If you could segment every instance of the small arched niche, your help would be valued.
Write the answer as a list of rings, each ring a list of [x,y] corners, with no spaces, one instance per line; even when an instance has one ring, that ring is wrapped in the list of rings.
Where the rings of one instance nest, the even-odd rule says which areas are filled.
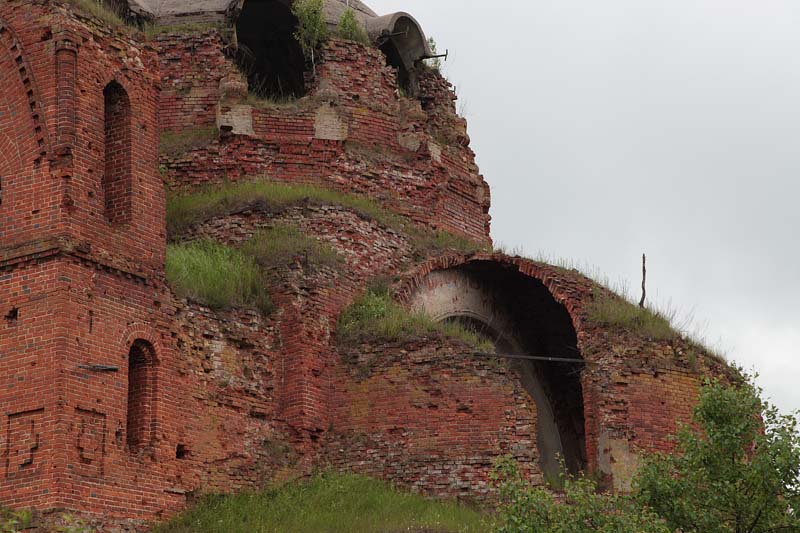
[[[237,59],[240,66],[247,78],[250,92],[260,97],[277,99],[298,98],[305,95],[305,76],[306,64],[302,49],[294,36],[298,22],[291,9],[291,0],[246,0],[236,23],[236,29],[238,46]]]
[[[579,360],[581,356],[577,344],[577,336],[568,312],[557,302],[542,283],[502,264],[488,261],[480,261],[445,270],[432,272],[417,288],[410,301],[412,308],[425,312],[440,321],[458,321],[494,344],[497,356],[537,356]],[[586,468],[586,456],[583,393],[580,376],[584,366],[580,364],[509,358],[511,366],[516,369],[522,385],[534,401],[537,415],[537,442],[541,470],[547,480],[555,482],[560,478],[562,459],[567,472],[575,475]]]
[[[128,373],[126,435],[126,442],[128,449],[131,453],[137,453],[149,447],[152,443],[155,432],[156,359],[156,353],[152,344],[145,340],[135,340],[131,346],[128,356]]]
[[[111,224],[121,224],[131,222],[132,194],[132,176],[131,153],[132,147],[131,118],[132,113],[130,100],[127,92],[118,82],[112,81],[104,89],[104,172],[102,181],[105,209],[105,217]]]

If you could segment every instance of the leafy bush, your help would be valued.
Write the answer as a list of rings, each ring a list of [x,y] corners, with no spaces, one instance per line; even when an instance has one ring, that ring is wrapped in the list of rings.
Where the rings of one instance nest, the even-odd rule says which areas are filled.
[[[345,346],[355,344],[361,340],[372,338],[395,342],[434,333],[461,340],[484,352],[495,352],[494,344],[459,322],[437,322],[424,313],[408,311],[393,300],[387,288],[371,288],[342,313],[337,330],[337,338],[340,344]]]
[[[438,533],[473,532],[486,532],[485,517],[472,509],[455,503],[431,501],[420,496],[399,491],[381,482],[360,476],[328,473],[315,476],[306,482],[288,484],[281,488],[260,493],[246,493],[233,496],[211,496],[204,499],[195,508],[165,524],[155,528],[155,533],[285,533],[314,533],[318,532],[339,533],[382,531],[434,531]]]
[[[252,258],[235,249],[209,241],[201,241],[190,243],[169,245],[167,249],[166,276],[175,293],[180,296],[215,309],[221,309],[235,307],[248,307],[258,309],[267,314],[273,309],[267,292],[262,273]]]
[[[563,501],[557,502],[551,491],[532,486],[521,476],[516,464],[509,456],[499,460],[491,476],[500,488],[500,503],[494,529],[499,533],[580,533],[596,531],[620,533],[672,533],[671,529],[653,512],[639,506],[633,498],[624,495],[599,493],[595,482],[587,478],[577,478],[563,477]]]
[[[714,382],[705,386],[694,412],[693,425],[683,427],[677,437],[677,447],[673,455],[656,455],[645,462],[637,481],[640,500],[664,517],[672,530],[701,533],[762,533],[782,531],[800,531],[800,436],[796,414],[780,415],[776,408],[761,399],[761,391],[752,384],[752,379],[745,375],[745,382],[736,386],[727,386]]]
[[[369,38],[364,28],[357,20],[354,10],[347,8],[342,14],[339,20],[337,30],[337,35],[342,38],[345,39],[358,42],[365,45],[369,45]]]
[[[298,258],[302,258],[303,263],[313,268],[324,266],[336,266],[340,264],[341,259],[332,247],[305,234],[296,226],[284,224],[276,224],[271,228],[258,233],[241,247],[242,252],[255,259],[256,263],[263,268],[272,269],[292,263]]]
[[[328,37],[328,29],[324,14],[323,0],[296,0],[292,5],[292,11],[298,20],[298,25],[294,35],[301,47],[306,57],[315,65],[315,52]]]

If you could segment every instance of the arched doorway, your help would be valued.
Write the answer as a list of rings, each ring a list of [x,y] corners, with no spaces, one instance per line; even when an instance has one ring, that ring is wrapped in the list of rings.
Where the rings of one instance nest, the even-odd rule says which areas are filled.
[[[414,309],[424,311],[437,320],[457,320],[494,343],[497,352],[494,357],[507,359],[518,374],[524,387],[536,404],[537,418],[537,439],[541,469],[546,479],[554,481],[560,476],[562,459],[568,473],[578,473],[586,468],[586,454],[582,387],[580,377],[583,366],[578,362],[581,358],[577,345],[577,336],[568,312],[554,298],[541,282],[501,263],[489,261],[478,261],[457,267],[430,273],[411,296],[409,302]],[[525,357],[547,357],[573,360],[573,362],[553,362]]]
[[[238,47],[238,62],[247,77],[250,92],[260,97],[281,99],[302,97],[305,93],[305,58],[301,48],[294,35],[298,22],[291,10],[291,0],[246,0],[236,23]]]

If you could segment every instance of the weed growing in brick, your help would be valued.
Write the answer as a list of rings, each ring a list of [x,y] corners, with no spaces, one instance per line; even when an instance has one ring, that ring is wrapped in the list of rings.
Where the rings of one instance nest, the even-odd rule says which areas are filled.
[[[207,306],[213,309],[240,308],[254,308],[266,313],[272,311],[272,305],[267,292],[262,273],[254,259],[235,249],[209,241],[202,241],[189,243],[169,245],[167,249],[166,276],[169,283],[177,295]]]
[[[656,340],[668,340],[678,337],[679,333],[672,327],[668,318],[659,313],[646,308],[641,308],[620,297],[602,293],[597,296],[589,308],[589,318],[593,321],[603,325],[621,328],[638,335]]]
[[[473,509],[453,502],[431,501],[421,496],[402,492],[379,481],[356,475],[325,473],[314,476],[310,480],[259,493],[247,493],[231,496],[209,496],[202,500],[195,508],[165,524],[155,528],[154,533],[186,533],[224,531],[229,533],[272,532],[285,532],[308,533],[324,531],[330,533],[346,533],[359,531],[433,531],[445,533],[456,532],[481,532],[489,530],[486,517]]]
[[[296,226],[288,224],[275,224],[274,226],[255,235],[241,247],[241,251],[248,256],[252,257],[261,268],[267,270],[273,270],[290,264],[298,260],[313,269],[326,266],[335,267],[341,265],[341,258],[331,246],[307,235]]]
[[[104,23],[117,29],[122,30],[127,28],[125,21],[116,13],[105,5],[102,1],[94,0],[68,0],[68,3],[88,15],[95,17]]]
[[[28,511],[14,511],[3,508],[0,508],[0,533],[12,533],[28,529],[31,521],[31,513]]]
[[[182,154],[194,149],[202,147],[207,145],[218,137],[219,133],[216,127],[199,127],[180,132],[172,132],[168,131],[161,134],[160,141],[159,151],[161,155],[174,156]]]
[[[389,342],[399,342],[431,334],[438,334],[457,339],[469,344],[479,351],[486,352],[495,352],[493,343],[459,322],[436,322],[429,316],[420,312],[412,312],[399,305],[391,296],[388,290],[379,288],[370,288],[341,314],[337,331],[337,340],[341,346],[352,346],[363,340],[370,339],[379,339]]]

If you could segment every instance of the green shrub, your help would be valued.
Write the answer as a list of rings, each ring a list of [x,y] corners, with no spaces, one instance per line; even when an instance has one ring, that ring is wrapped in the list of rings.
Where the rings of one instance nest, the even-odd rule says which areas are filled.
[[[499,461],[491,476],[499,486],[500,504],[493,530],[499,533],[589,533],[593,532],[624,533],[669,533],[673,532],[660,517],[645,507],[640,506],[636,500],[630,496],[598,492],[596,482],[586,477],[575,478],[563,477],[562,501],[556,501],[553,493],[542,488],[533,486],[521,476],[515,463],[509,456]]]
[[[0,533],[15,533],[26,529],[30,524],[32,518],[30,511],[14,511],[0,507]]]
[[[238,250],[209,241],[201,241],[189,243],[169,245],[167,249],[166,276],[175,293],[180,296],[215,309],[246,307],[257,309],[268,314],[272,309],[263,276],[255,261]]]
[[[328,533],[426,531],[441,533],[472,532],[485,532],[488,526],[483,515],[472,509],[452,502],[438,502],[397,490],[382,482],[360,476],[328,473],[314,476],[308,481],[290,484],[278,489],[257,493],[247,493],[231,496],[210,496],[203,499],[196,507],[167,523],[155,528],[154,533],[311,533],[324,532]]]
[[[339,20],[337,30],[337,35],[342,38],[345,39],[358,42],[365,45],[369,45],[369,38],[364,28],[357,20],[354,10],[347,8],[342,14]]]
[[[168,131],[161,134],[159,151],[161,155],[173,156],[182,154],[194,149],[205,146],[217,138],[219,133],[216,127],[213,126],[209,127],[198,127],[188,130],[180,132],[174,132]]]
[[[292,11],[298,20],[298,25],[294,35],[301,47],[306,57],[311,60],[315,67],[315,52],[328,37],[328,29],[324,14],[323,0],[296,0],[292,5]]]
[[[424,65],[438,72],[440,71],[442,66],[442,62],[441,58],[438,57],[425,60]],[[433,37],[428,37],[427,41],[430,49],[434,56],[438,53],[437,47],[437,43]]]
[[[364,339],[379,339],[391,342],[397,342],[434,333],[458,339],[475,347],[476,350],[484,352],[495,352],[494,345],[488,340],[459,322],[437,322],[422,312],[412,312],[399,305],[391,296],[388,290],[381,288],[370,288],[341,314],[337,330],[337,341],[344,346],[353,345]]]
[[[657,340],[666,340],[678,337],[679,333],[672,327],[669,319],[661,314],[646,308],[639,307],[618,296],[603,293],[596,296],[588,310],[590,320],[606,326],[617,327],[637,335]]]
[[[341,263],[341,259],[332,247],[311,237],[304,233],[296,226],[285,224],[275,224],[274,226],[255,235],[241,247],[242,252],[253,258],[259,266],[265,269],[272,269],[287,265],[300,258],[303,263],[313,268],[324,266],[336,266]]]

